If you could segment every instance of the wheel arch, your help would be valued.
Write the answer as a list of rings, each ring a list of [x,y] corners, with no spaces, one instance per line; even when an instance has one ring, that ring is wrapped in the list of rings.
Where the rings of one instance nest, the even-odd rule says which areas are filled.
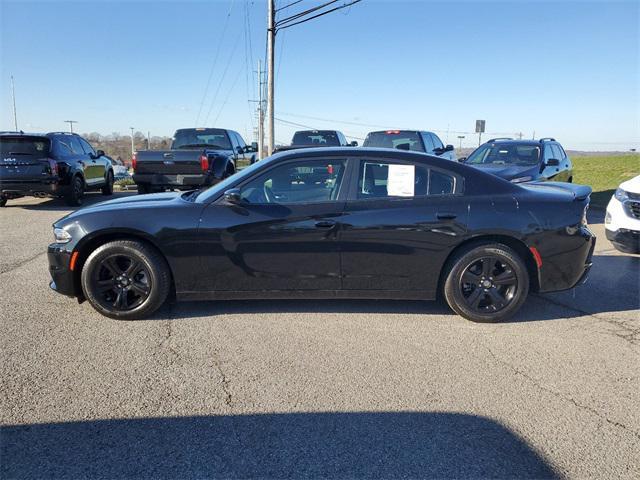
[[[484,244],[493,243],[498,243],[506,245],[515,251],[524,262],[529,275],[530,285],[530,289],[534,292],[539,291],[539,287],[538,268],[534,256],[524,242],[512,236],[496,234],[485,234],[473,237],[464,241],[453,249],[447,257],[440,272],[438,284],[438,295],[442,295],[446,275],[450,269],[450,265],[453,260],[460,252],[471,249]]]
[[[85,236],[74,249],[78,254],[73,273],[74,290],[77,292],[78,299],[81,303],[85,299],[81,284],[81,275],[85,262],[92,252],[101,246],[111,241],[124,240],[131,240],[138,241],[156,250],[165,260],[169,269],[171,280],[171,288],[170,295],[175,296],[175,282],[174,273],[170,263],[153,237],[145,232],[127,229],[116,229],[112,230],[103,230],[91,235]]]

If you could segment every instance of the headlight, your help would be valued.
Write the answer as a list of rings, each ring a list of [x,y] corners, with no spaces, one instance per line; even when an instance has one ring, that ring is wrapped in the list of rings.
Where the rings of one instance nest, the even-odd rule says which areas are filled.
[[[61,228],[54,228],[54,234],[55,242],[58,243],[65,244],[63,243],[68,243],[72,238],[70,234],[65,230]]]
[[[511,182],[514,183],[520,183],[529,181],[533,180],[533,177],[531,176],[523,176],[525,177],[520,177],[512,179]]]
[[[614,196],[618,201],[623,202],[629,198],[627,192],[620,188],[616,189]]]

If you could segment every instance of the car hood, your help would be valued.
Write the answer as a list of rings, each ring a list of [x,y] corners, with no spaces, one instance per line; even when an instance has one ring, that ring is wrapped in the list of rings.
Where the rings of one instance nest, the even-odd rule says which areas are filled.
[[[524,166],[490,165],[489,165],[468,165],[505,179],[510,180],[520,177],[529,175],[534,178],[538,175],[537,166],[528,165]]]
[[[82,208],[62,218],[58,222],[97,212],[114,211],[126,210],[132,208],[145,207],[156,207],[164,205],[168,205],[182,201],[181,196],[185,192],[166,192],[162,193],[139,195],[133,195],[115,199],[99,203]]]
[[[625,191],[630,192],[636,194],[640,194],[640,175],[631,179],[620,184],[620,188]]]

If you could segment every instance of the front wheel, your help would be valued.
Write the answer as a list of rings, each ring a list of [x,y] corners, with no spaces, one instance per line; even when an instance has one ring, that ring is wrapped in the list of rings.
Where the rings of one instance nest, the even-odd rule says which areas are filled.
[[[444,284],[444,297],[452,310],[467,319],[478,322],[497,322],[507,319],[518,311],[526,299],[529,291],[529,276],[526,266],[520,256],[506,245],[493,243],[476,246],[459,254],[447,265],[450,269]]]
[[[0,208],[3,207],[5,207],[7,202],[7,198],[1,197],[0,200]]]
[[[106,183],[101,189],[102,194],[108,196],[113,194],[114,179],[113,174],[110,170],[107,174],[106,179]]]
[[[125,320],[141,319],[153,314],[165,301],[170,291],[171,279],[169,268],[163,256],[152,247],[138,241],[129,240],[108,242],[96,249],[87,259],[81,273],[81,282],[84,294],[93,307],[100,313],[111,318]]]

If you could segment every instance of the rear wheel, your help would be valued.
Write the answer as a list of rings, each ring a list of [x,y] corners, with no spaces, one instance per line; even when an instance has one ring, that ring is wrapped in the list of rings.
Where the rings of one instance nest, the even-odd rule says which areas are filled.
[[[0,198],[0,208],[3,207],[5,207],[8,199],[6,198]]]
[[[94,308],[100,313],[113,319],[132,320],[145,318],[157,310],[165,301],[170,291],[171,279],[168,265],[162,255],[152,247],[141,242],[125,240],[110,242],[98,248],[88,257],[81,274],[81,284],[86,297]]]
[[[138,194],[145,194],[149,193],[149,189],[148,185],[144,184],[138,184],[137,187]]]
[[[83,202],[84,192],[84,182],[80,176],[74,176],[71,182],[70,189],[68,193],[65,198],[67,204],[71,206],[81,206]]]
[[[111,195],[113,194],[113,190],[114,180],[113,174],[110,170],[107,174],[106,181],[105,185],[102,187],[101,191],[103,195]]]
[[[496,322],[507,319],[518,311],[526,299],[529,289],[529,277],[527,269],[523,261],[515,251],[503,244],[491,243],[474,247],[459,254],[449,263],[449,271],[444,286],[444,297],[452,310],[467,319],[478,322]]]

